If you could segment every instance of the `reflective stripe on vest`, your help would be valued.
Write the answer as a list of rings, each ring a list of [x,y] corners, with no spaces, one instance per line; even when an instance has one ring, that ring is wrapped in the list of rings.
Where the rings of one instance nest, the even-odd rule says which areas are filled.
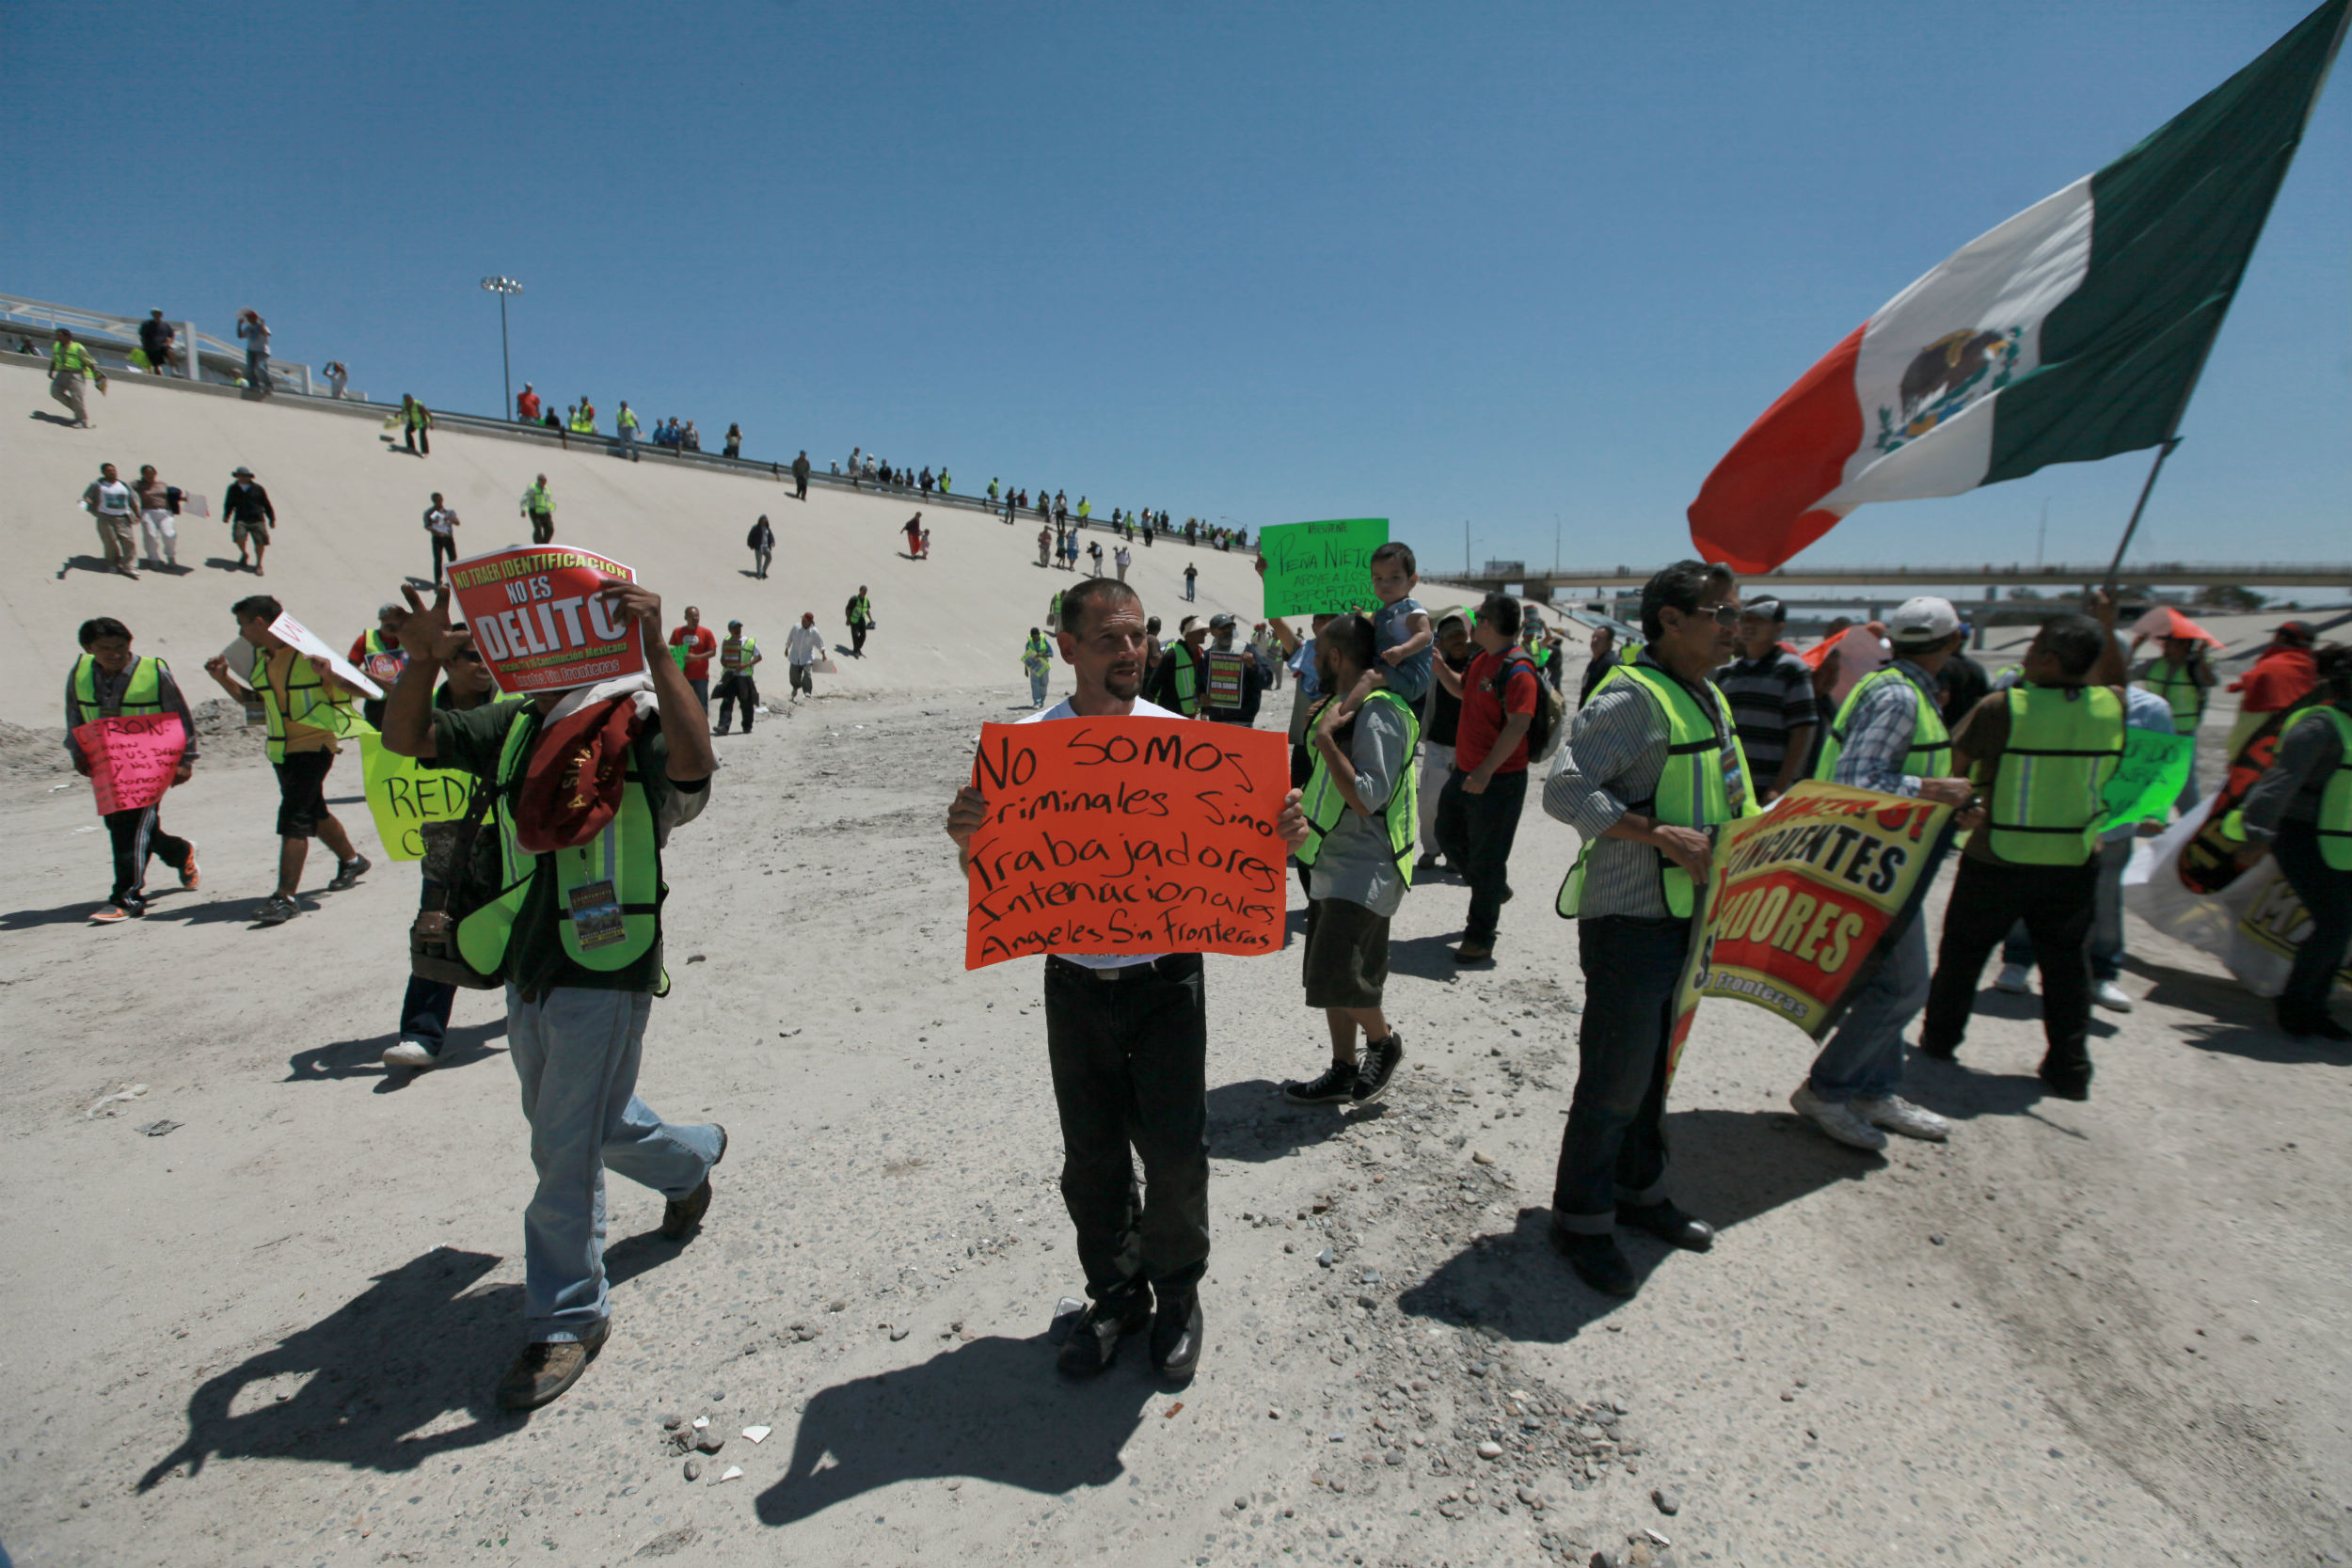
[[[2205,690],[2194,680],[2194,664],[2175,666],[2167,659],[2153,662],[2142,684],[2145,689],[2163,698],[2169,705],[2177,734],[2192,734],[2201,722],[2206,701]]]
[[[2006,747],[1995,760],[1989,802],[1990,848],[2003,861],[2024,864],[2077,865],[2096,853],[2098,828],[2106,814],[2101,792],[2121,765],[2125,737],[2124,706],[2110,689],[2016,687],[2007,693],[2010,730]]]
[[[159,714],[163,709],[161,695],[161,674],[167,667],[159,658],[135,656],[134,667],[119,705],[103,707],[98,701],[96,687],[97,664],[95,657],[86,654],[77,660],[73,681],[75,700],[82,724],[104,718]]]
[[[1905,683],[1916,699],[1917,712],[1911,744],[1904,756],[1903,771],[1920,779],[1950,777],[1951,754],[1948,731],[1935,705],[1918,686],[1899,671],[1890,667],[1871,673],[1857,683],[1840,707],[1824,746],[1816,779],[1835,783],[1836,765],[1850,732],[1851,722],[1865,694],[1889,680]]]
[[[1171,679],[1178,710],[1185,718],[1196,717],[1200,707],[1199,693],[1200,658],[1188,643],[1181,640],[1167,649],[1167,657],[1177,660]]]
[[[349,716],[338,700],[327,695],[315,667],[310,657],[296,653],[288,667],[286,680],[287,701],[293,710],[291,716],[280,709],[276,687],[268,678],[269,651],[263,650],[255,671],[254,688],[262,704],[267,729],[265,753],[272,764],[284,762],[289,724],[300,724],[340,736],[349,729]]]
[[[1395,864],[1407,889],[1411,885],[1418,816],[1417,757],[1421,739],[1421,724],[1410,705],[1387,689],[1375,689],[1366,701],[1380,701],[1393,707],[1406,724],[1406,745],[1396,779],[1382,811]],[[1294,853],[1299,864],[1311,867],[1317,863],[1323,840],[1351,809],[1329,769],[1328,762],[1317,746],[1312,771],[1302,793],[1301,807],[1311,832]],[[1308,725],[1310,736],[1324,710],[1336,698],[1327,698],[1313,708]]]
[[[526,704],[510,725],[499,765],[495,811],[502,890],[496,898],[465,917],[458,926],[458,948],[468,963],[484,974],[504,975],[513,926],[537,876],[554,877],[554,903],[564,952],[571,961],[595,972],[624,970],[652,948],[659,935],[659,908],[664,895],[652,810],[640,775],[638,745],[629,746],[620,809],[601,832],[582,846],[533,855],[519,848],[513,814],[529,754],[539,729],[537,711]],[[606,903],[617,904],[621,921],[617,932],[583,937],[574,911],[587,916]],[[666,974],[656,990],[666,990]]]
[[[1737,817],[1757,814],[1754,788],[1727,702],[1711,682],[1704,683],[1716,709],[1712,716],[1702,710],[1680,682],[1650,666],[1614,665],[1595,689],[1595,695],[1618,679],[1629,680],[1645,691],[1665,720],[1669,754],[1653,798],[1630,805],[1661,823],[1707,831]],[[1696,905],[1690,872],[1653,850],[1659,866],[1664,901],[1673,917],[1688,918]],[[1593,845],[1588,840],[1562,885],[1555,904],[1563,918],[1579,917],[1586,860]]]
[[[723,670],[739,671],[749,667],[757,656],[756,640],[747,635],[735,641],[735,651],[731,654],[727,651],[729,644],[722,642],[721,659]]]

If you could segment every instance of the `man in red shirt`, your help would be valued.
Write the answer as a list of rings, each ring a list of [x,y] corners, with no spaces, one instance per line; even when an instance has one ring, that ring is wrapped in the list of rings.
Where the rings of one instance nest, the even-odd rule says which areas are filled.
[[[2293,619],[2274,628],[2273,639],[2248,672],[2227,689],[2241,695],[2241,715],[2231,732],[2223,756],[2233,761],[2254,731],[2273,714],[2295,705],[2314,689],[2318,677],[2312,646],[2316,633],[2307,622]]]
[[[534,424],[540,420],[541,401],[531,383],[527,382],[524,391],[516,397],[516,418],[521,422]]]
[[[702,626],[699,607],[688,606],[684,612],[684,625],[671,633],[669,642],[690,686],[707,711],[708,699],[708,670],[710,661],[719,649],[716,633]]]
[[[1461,700],[1454,768],[1440,794],[1435,828],[1438,847],[1472,888],[1463,937],[1454,955],[1455,963],[1469,964],[1491,959],[1502,903],[1511,897],[1506,870],[1526,792],[1528,765],[1527,735],[1540,696],[1540,678],[1531,658],[1518,649],[1522,608],[1517,599],[1499,593],[1486,594],[1478,610],[1471,637],[1480,652],[1459,676],[1440,660],[1432,665],[1438,679]]]

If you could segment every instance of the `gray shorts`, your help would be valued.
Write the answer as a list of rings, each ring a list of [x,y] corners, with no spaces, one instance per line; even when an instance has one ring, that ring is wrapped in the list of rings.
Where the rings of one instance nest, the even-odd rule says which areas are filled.
[[[1311,1007],[1379,1008],[1389,967],[1388,952],[1391,919],[1347,899],[1310,898],[1302,969],[1307,1005]]]

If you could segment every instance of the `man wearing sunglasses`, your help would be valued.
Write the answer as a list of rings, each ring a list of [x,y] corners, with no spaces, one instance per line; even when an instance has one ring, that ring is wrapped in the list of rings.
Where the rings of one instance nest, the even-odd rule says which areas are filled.
[[[1544,790],[1545,810],[1578,830],[1585,845],[1558,895],[1557,912],[1579,922],[1579,954],[1586,988],[1580,1032],[1580,1068],[1555,1179],[1551,1239],[1582,1281],[1606,1295],[1631,1296],[1638,1280],[1614,1234],[1625,1224],[1684,1250],[1707,1251],[1715,1233],[1667,1198],[1663,1117],[1676,994],[1708,878],[1713,828],[1757,809],[1728,703],[1708,677],[1731,656],[1740,617],[1736,580],[1725,567],[1685,560],[1656,573],[1642,591],[1642,649],[1611,671],[1578,715]]]

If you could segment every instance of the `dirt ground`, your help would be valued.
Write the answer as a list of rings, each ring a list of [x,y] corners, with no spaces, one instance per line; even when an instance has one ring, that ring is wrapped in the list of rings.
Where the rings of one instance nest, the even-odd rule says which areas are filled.
[[[1301,1004],[1295,958],[1208,960],[1215,1229],[1202,1372],[1186,1389],[1158,1387],[1136,1354],[1090,1386],[1057,1382],[1048,1326],[1079,1282],[1062,1212],[1035,960],[963,972],[960,884],[940,821],[980,720],[1009,716],[1009,688],[909,699],[833,697],[726,741],[710,809],[671,847],[670,998],[656,1007],[642,1089],[668,1116],[723,1121],[733,1139],[706,1230],[682,1248],[658,1239],[659,1196],[616,1183],[611,1247],[616,1333],[573,1394],[526,1420],[496,1412],[491,1388],[519,1340],[520,1223],[531,1172],[495,996],[463,995],[442,1070],[388,1075],[415,872],[391,863],[276,930],[249,925],[275,862],[268,771],[223,745],[165,815],[202,846],[202,891],[163,894],[144,923],[90,928],[108,860],[84,785],[0,736],[0,877],[5,877],[0,1209],[0,1537],[19,1563],[690,1561],[1564,1562],[2337,1562],[2352,1554],[2346,1124],[2352,1055],[2288,1041],[2211,960],[2134,926],[2129,1015],[2099,1017],[2090,1102],[2042,1099],[2034,1000],[1988,993],[1959,1068],[1915,1062],[1911,1093],[1959,1121],[1952,1143],[1863,1155],[1828,1144],[1788,1113],[1806,1042],[1758,1010],[1711,1004],[1688,1053],[1670,1117],[1677,1198],[1723,1228],[1710,1256],[1629,1243],[1645,1289],[1622,1305],[1583,1290],[1542,1239],[1584,983],[1550,899],[1576,839],[1530,802],[1496,965],[1462,973],[1448,960],[1467,893],[1443,876],[1415,888],[1396,922],[1391,1001],[1409,1065],[1385,1107],[1357,1116],[1288,1107],[1273,1085],[1318,1068],[1323,1026]],[[727,1441],[691,1482],[662,1422],[706,1417]],[[354,757],[329,790],[358,816]]]

